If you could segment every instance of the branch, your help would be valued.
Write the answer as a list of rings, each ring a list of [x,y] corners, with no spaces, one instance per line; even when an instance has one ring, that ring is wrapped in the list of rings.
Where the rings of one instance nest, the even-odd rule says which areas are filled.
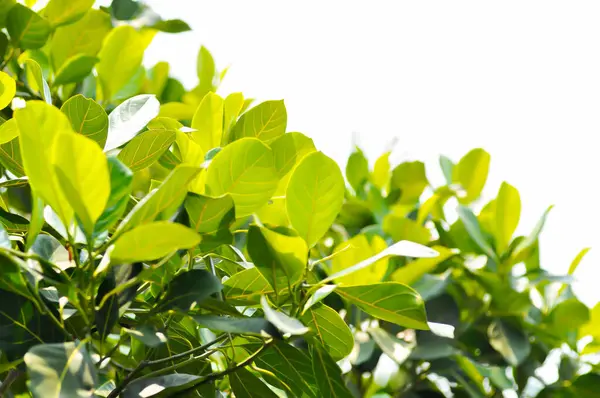
[[[11,369],[7,375],[5,379],[0,386],[0,398],[5,396],[5,394],[9,391],[10,387],[14,381],[20,377],[23,372],[19,370],[15,369]]]
[[[205,350],[211,346],[227,338],[227,335],[222,335],[214,340],[206,344],[169,357],[151,361],[145,360],[140,362],[137,367],[130,372],[120,385],[110,392],[107,398],[115,398],[124,390],[126,386],[132,382],[141,371],[150,366],[158,365],[189,356],[197,352]]]

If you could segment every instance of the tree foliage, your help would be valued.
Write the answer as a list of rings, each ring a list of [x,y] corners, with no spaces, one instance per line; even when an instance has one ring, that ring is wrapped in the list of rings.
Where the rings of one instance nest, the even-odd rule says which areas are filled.
[[[148,7],[133,0],[114,0],[110,7],[94,8],[91,0],[52,0],[38,12],[13,0],[0,0],[0,162],[3,168],[0,189],[0,394],[17,397],[164,397],[168,396],[295,397],[445,397],[496,397],[509,390],[525,397],[593,397],[600,385],[596,366],[584,355],[600,351],[599,308],[590,310],[576,298],[569,284],[584,251],[577,256],[566,275],[549,275],[540,265],[539,239],[548,211],[528,236],[515,236],[521,205],[518,190],[504,182],[496,198],[476,212],[491,158],[483,149],[474,149],[457,162],[439,158],[446,184],[432,187],[422,162],[407,162],[391,167],[388,152],[371,164],[358,148],[349,158],[345,174],[301,132],[287,132],[287,112],[283,100],[255,103],[240,93],[216,94],[226,70],[220,71],[207,48],[200,48],[197,59],[198,84],[190,90],[169,74],[169,65],[162,61],[148,69],[142,65],[144,52],[157,32],[175,33],[190,30],[182,20],[163,20]],[[559,374],[549,381],[540,368],[555,360]]]

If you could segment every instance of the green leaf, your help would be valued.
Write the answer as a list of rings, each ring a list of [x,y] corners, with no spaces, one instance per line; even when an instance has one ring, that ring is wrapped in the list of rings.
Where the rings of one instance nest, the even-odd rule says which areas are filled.
[[[390,179],[390,164],[389,160],[390,152],[386,152],[375,161],[371,179],[374,185],[380,190],[387,186]]]
[[[272,287],[255,266],[237,273],[224,282],[224,296],[227,302],[237,305],[244,305],[250,303],[258,303],[262,295],[269,294],[274,292]]]
[[[199,51],[197,58],[197,74],[199,81],[198,88],[202,96],[210,91],[214,91],[214,86],[213,82],[216,74],[216,69],[214,60],[210,52],[203,45]]]
[[[30,9],[20,4],[15,4],[10,10],[7,17],[7,29],[12,41],[14,45],[26,49],[37,49],[43,47],[48,39],[51,32],[50,24],[46,20]]]
[[[581,250],[570,264],[568,272],[569,275],[573,275],[578,267],[580,263],[588,252],[592,249],[588,247]]]
[[[484,235],[482,231],[476,216],[472,212],[469,208],[462,206],[457,209],[458,215],[464,226],[469,236],[486,255],[498,263],[499,261],[495,252]]]
[[[197,130],[191,132],[191,136],[196,143],[200,145],[204,152],[208,152],[209,150],[220,146],[223,132],[223,99],[215,93],[209,92],[203,98],[195,113],[191,124],[191,128]]]
[[[108,131],[108,117],[102,106],[96,103],[93,99],[87,98],[79,94],[70,98],[62,105],[61,110],[69,119],[72,127],[74,131],[83,135],[95,141],[103,148],[106,142]]]
[[[424,302],[417,292],[405,285],[394,282],[385,282],[367,285],[347,286],[339,286],[335,291],[338,295],[354,304],[373,317],[400,325],[409,328],[428,330],[427,319],[425,312]]]
[[[62,190],[82,225],[84,231],[91,235],[94,230],[94,225],[103,212],[110,195],[110,177],[106,157],[96,142],[82,135],[70,133],[65,133],[58,137],[60,144],[56,145],[55,160],[55,171]]]
[[[399,241],[406,240],[425,245],[428,244],[431,239],[431,234],[428,228],[411,219],[392,213],[390,213],[383,218],[383,231],[391,236],[394,241]]]
[[[315,377],[312,370],[310,358],[302,351],[290,345],[283,342],[277,342],[258,356],[255,362],[259,367],[268,371],[273,375],[264,374],[265,379],[271,384],[291,392],[291,396],[304,397],[321,397],[316,392]]]
[[[490,161],[490,155],[484,150],[479,148],[473,150],[468,153],[453,167],[452,174],[452,181],[461,185],[466,192],[465,196],[459,199],[461,203],[469,203],[478,198],[482,191],[487,179]]]
[[[0,29],[5,27],[6,25],[6,20],[9,12],[12,7],[16,4],[16,0],[0,0]]]
[[[104,38],[112,28],[110,15],[100,10],[91,9],[80,19],[75,23],[60,27],[55,30],[50,46],[50,58],[54,71],[58,72],[65,63],[75,57],[87,56],[91,57],[95,57],[101,49]]]
[[[260,104],[243,114],[231,130],[231,140],[237,140],[246,137],[253,137],[265,142],[269,142],[285,133],[287,122],[287,112],[283,100],[277,101],[267,101]]]
[[[81,82],[91,73],[95,65],[100,60],[96,57],[83,54],[78,54],[68,59],[60,68],[57,72],[53,84],[57,86]]]
[[[302,314],[306,313],[306,311],[310,308],[323,300],[333,292],[337,286],[333,284],[328,284],[320,287],[315,290],[311,289],[307,294],[311,296],[307,301],[303,309]]]
[[[308,332],[310,330],[302,324],[299,320],[291,317],[284,313],[271,308],[265,296],[261,296],[261,306],[265,315],[265,318],[284,334],[297,335],[302,335]]]
[[[112,0],[110,10],[114,18],[121,21],[133,20],[138,16],[143,9],[142,4],[134,0]]]
[[[188,214],[190,222],[190,226],[202,234],[212,234],[224,229],[228,229],[235,219],[235,213],[233,200],[229,195],[213,198],[201,195],[193,194],[189,194],[185,201],[185,208]]]
[[[349,355],[354,346],[354,339],[352,333],[347,325],[337,312],[324,304],[320,304],[309,309],[301,316],[300,320],[316,334],[316,338],[334,360],[340,360]]]
[[[172,309],[179,309],[187,312],[193,305],[198,304],[207,299],[212,295],[222,290],[223,287],[220,282],[216,277],[206,270],[196,269],[178,274],[167,286],[167,293],[156,306],[155,311],[166,311]]]
[[[167,33],[179,33],[189,31],[191,30],[190,26],[185,22],[179,19],[173,19],[171,20],[162,20],[157,22],[150,26],[150,28],[158,30]]]
[[[136,339],[140,341],[146,345],[150,347],[157,347],[167,342],[167,338],[164,333],[151,326],[143,325],[134,329],[122,329],[127,333]]]
[[[263,276],[271,285],[277,293],[284,287],[277,284],[281,279],[286,280],[286,287],[295,285],[300,282],[307,265],[307,257],[308,249],[303,239],[296,235],[280,233],[265,227],[260,227],[252,225],[249,229],[247,250],[256,268],[260,271]]]
[[[156,396],[175,396],[178,392],[191,387],[197,383],[201,378],[201,376],[179,373],[162,376],[138,379],[129,384],[123,391],[120,396],[124,398],[148,398]]]
[[[347,268],[370,258],[387,248],[385,241],[379,236],[374,236],[370,243],[365,234],[359,234],[335,247],[331,264],[331,272],[337,273]],[[374,283],[380,282],[387,272],[388,266],[388,259],[384,257],[376,261],[367,267],[348,275],[336,279],[336,283],[347,285],[352,285]]]
[[[95,0],[50,0],[48,4],[44,9],[44,15],[53,27],[68,24],[76,21],[83,17],[88,10],[93,6]]]
[[[29,387],[34,397],[66,397],[91,396],[98,382],[95,366],[85,346],[86,342],[37,345],[30,349],[24,358],[29,377]]]
[[[244,368],[241,368],[229,375],[229,379],[233,393],[234,393],[236,398],[277,398],[278,396],[266,385],[257,377]]]
[[[138,95],[127,100],[112,111],[109,116],[109,125],[107,141],[104,150],[108,151],[118,147],[129,141],[153,119],[158,115],[160,104],[154,95]]]
[[[264,205],[272,196],[277,186],[278,179],[274,165],[273,154],[269,147],[255,138],[245,138],[228,145],[216,155],[208,168],[206,179],[207,193],[212,196],[230,195],[235,203],[236,218],[242,218],[250,215]]]
[[[129,201],[129,195],[131,191],[133,179],[133,173],[115,157],[108,157],[108,167],[110,175],[110,194],[105,207],[101,215],[96,222],[95,233],[97,235],[114,226],[124,212]]]
[[[16,119],[13,118],[6,121],[0,125],[0,144],[4,144],[11,141],[20,134],[17,125]]]
[[[310,347],[310,352],[314,376],[318,388],[319,396],[325,398],[338,398],[343,397],[352,398],[353,396],[346,386],[342,377],[341,370],[336,363],[323,348],[317,344],[312,344]]]
[[[121,161],[134,172],[144,169],[155,163],[169,148],[175,142],[176,134],[175,130],[147,130],[132,139],[123,149],[118,156]]]
[[[0,349],[9,360],[21,359],[29,349],[36,344],[58,342],[63,340],[64,336],[58,328],[53,324],[48,316],[40,313],[33,303],[22,296],[5,290],[0,289]],[[7,274],[7,264],[3,264],[3,278],[5,282],[11,282]]]
[[[308,155],[297,165],[292,174],[286,192],[286,205],[289,218],[292,225],[306,241],[309,247],[313,247],[325,234],[330,228],[341,209],[344,197],[345,186],[343,177],[339,168],[335,162],[320,152],[315,152]]]
[[[105,340],[119,320],[119,300],[118,295],[113,295],[105,301],[103,305],[101,306],[104,297],[114,289],[117,287],[117,284],[113,269],[111,269],[106,276],[98,288],[98,290],[95,301],[96,306],[101,307],[95,309],[94,315],[95,317],[95,324],[101,340]]]
[[[244,97],[242,93],[230,93],[224,100],[223,107],[224,105],[223,115],[224,113],[223,131],[223,135],[221,143],[223,147],[229,141],[229,133],[231,128],[236,122],[238,117],[242,110],[244,103]]]
[[[379,327],[372,327],[367,330],[373,339],[385,354],[399,364],[403,364],[410,355],[413,348],[414,344],[410,344],[392,335],[385,330]]]
[[[441,155],[439,159],[440,166],[444,175],[446,182],[447,185],[451,185],[453,181],[452,175],[453,176],[454,163],[447,157],[443,155]]]
[[[133,262],[154,260],[165,256],[175,251],[182,249],[189,249],[199,244],[201,239],[199,235],[194,231],[180,224],[177,224],[166,221],[159,221],[138,226],[122,235],[117,241],[113,250],[110,255],[111,261],[120,262]]]
[[[521,210],[521,204],[519,192],[514,187],[504,181],[500,188],[495,204],[496,213],[495,217],[496,223],[496,249],[498,253],[504,252],[510,243],[514,232],[518,226]]]
[[[0,109],[6,108],[12,101],[16,93],[16,83],[14,79],[9,75],[4,72],[0,71]]]
[[[155,220],[157,216],[167,209],[171,208],[178,203],[183,202],[188,184],[195,178],[199,171],[197,167],[184,166],[183,165],[175,168],[165,179],[159,187],[153,190],[141,200],[140,200],[123,220],[119,226],[116,232],[124,232],[133,227]]]
[[[440,264],[455,254],[453,251],[442,246],[433,246],[432,248],[440,254],[436,257],[432,258],[420,258],[408,263],[402,267],[397,269],[391,276],[390,279],[397,282],[410,285],[417,281],[426,274],[431,272]]]
[[[368,160],[360,149],[356,148],[356,151],[352,153],[348,159],[345,172],[346,172],[346,177],[352,188],[357,192],[361,189],[363,183],[367,181],[369,177],[369,169]]]
[[[272,328],[266,319],[262,318],[239,318],[222,316],[208,315],[199,315],[193,317],[196,322],[203,327],[213,330],[230,333],[243,334],[249,334],[247,333],[258,335],[270,334]]]
[[[111,30],[106,37],[98,56],[100,60],[96,67],[97,72],[103,99],[110,100],[123,88],[127,85],[136,74],[142,63],[144,52],[154,34],[147,31],[142,31],[138,32],[135,28],[129,25],[121,25]],[[156,113],[158,115],[158,105]]]
[[[67,133],[71,132],[70,124],[66,116],[53,106],[40,101],[28,101],[26,108],[15,110],[15,116],[20,132],[19,139],[23,163],[32,190],[41,196],[43,200],[47,203],[57,212],[63,223],[69,225],[73,215],[73,210],[59,186],[58,179],[51,168],[49,173],[49,165],[53,164],[55,145],[58,136],[62,133]]]
[[[29,85],[34,91],[38,92],[41,96],[48,104],[52,105],[52,96],[48,85],[43,76],[43,72],[41,67],[35,60],[31,59],[25,59],[24,66],[26,71],[27,81]]]
[[[404,162],[393,169],[391,180],[391,187],[400,190],[400,198],[399,203],[404,204],[411,205],[417,202],[423,191],[428,184],[427,177],[425,171],[425,166],[423,162],[415,161],[413,162]]]
[[[590,309],[576,298],[571,298],[557,304],[552,310],[550,314],[551,324],[551,329],[552,333],[557,333],[566,337],[568,343],[568,334],[572,332],[574,337],[577,337],[577,333],[580,327],[589,322],[590,318]]]
[[[529,339],[525,332],[503,321],[497,320],[491,323],[488,329],[488,334],[490,345],[503,356],[506,361],[512,366],[517,366],[521,364],[529,354],[531,350]]]
[[[296,132],[292,132],[283,135],[275,139],[270,145],[273,151],[275,163],[275,167],[280,177],[281,178],[288,174],[297,163],[306,155],[316,150],[312,139],[301,133]]]

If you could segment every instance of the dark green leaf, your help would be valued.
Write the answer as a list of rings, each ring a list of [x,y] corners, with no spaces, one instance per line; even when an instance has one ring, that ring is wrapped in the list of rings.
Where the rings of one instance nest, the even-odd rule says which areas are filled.
[[[199,304],[205,299],[222,290],[223,287],[218,279],[208,271],[202,270],[191,270],[191,271],[180,273],[167,285],[167,292],[156,307],[156,311],[166,311],[170,309],[179,309],[185,311],[189,310],[192,305]]]
[[[179,19],[173,19],[171,20],[162,20],[157,22],[150,26],[152,28],[163,32],[170,33],[177,33],[189,31],[191,30],[190,26],[185,22]]]
[[[43,47],[47,40],[51,32],[50,24],[46,20],[30,9],[20,4],[15,4],[10,10],[7,17],[7,29],[13,43],[24,49],[37,49]]]
[[[101,340],[104,340],[111,332],[113,328],[116,324],[119,318],[119,304],[118,295],[113,295],[105,301],[103,305],[95,311],[95,322],[97,330],[100,335]],[[98,289],[98,292],[96,296],[96,306],[100,305],[104,296],[116,288],[116,280],[112,268],[105,277]]]
[[[265,296],[262,296],[261,301],[261,306],[265,315],[265,318],[284,334],[299,335],[307,333],[309,329],[303,325],[300,321],[284,313],[271,308]]]
[[[53,84],[56,85],[63,85],[82,82],[91,72],[99,59],[94,56],[90,56],[82,54],[77,55],[68,59],[57,72]]]
[[[207,315],[201,315],[193,317],[196,322],[203,327],[213,330],[230,333],[245,334],[249,333],[251,334],[264,335],[264,333],[271,334],[272,327],[266,319],[262,318],[241,318]]]
[[[313,372],[319,392],[319,397],[328,398],[338,398],[343,397],[352,398],[353,396],[346,386],[342,377],[341,370],[336,363],[322,347],[316,344],[310,345],[310,353],[312,362]]]
[[[240,368],[235,372],[229,375],[229,378],[231,386],[236,398],[277,398],[278,396],[256,376],[244,368]]]
[[[156,396],[163,396],[167,397],[176,395],[178,391],[186,389],[192,386],[200,380],[200,376],[181,373],[173,374],[136,380],[127,386],[121,395],[124,398],[148,398]]]
[[[469,208],[463,206],[459,206],[458,210],[458,214],[460,219],[464,225],[466,230],[471,238],[486,255],[498,263],[499,261],[496,255],[494,250],[489,243],[482,231],[477,218]]]
[[[159,346],[163,344],[167,341],[167,338],[163,332],[158,330],[152,326],[147,325],[143,325],[134,329],[124,329],[126,333],[127,333],[144,344],[150,347],[155,347]]]
[[[119,219],[126,209],[132,187],[133,177],[133,173],[115,157],[107,157],[109,170],[111,190],[109,198],[104,211],[96,222],[94,235],[96,236],[109,229],[116,224]]]
[[[502,355],[509,364],[513,366],[518,366],[529,354],[531,350],[531,347],[528,336],[521,330],[504,321],[496,320],[489,325],[488,334],[491,346]]]

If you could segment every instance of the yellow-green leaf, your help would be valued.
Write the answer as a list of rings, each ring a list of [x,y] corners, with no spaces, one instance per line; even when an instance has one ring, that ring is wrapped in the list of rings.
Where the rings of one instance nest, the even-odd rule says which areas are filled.
[[[66,114],[70,121],[72,127],[74,131],[83,135],[95,141],[103,148],[106,142],[109,124],[107,115],[103,107],[96,103],[93,99],[87,98],[79,94],[68,99],[61,107],[61,111]]]
[[[129,25],[123,25],[113,29],[106,37],[103,45],[98,55],[100,61],[96,66],[103,99],[110,100],[135,76],[141,64],[145,50],[149,43],[151,38],[148,33],[143,32],[139,32],[133,27]]]
[[[31,187],[38,195],[56,211],[64,224],[69,225],[72,219],[73,211],[67,199],[61,190],[55,174],[51,168],[54,163],[55,150],[54,146],[57,142],[57,137],[64,132],[72,132],[70,124],[66,116],[56,108],[41,101],[28,101],[26,108],[15,110],[15,117],[19,130],[19,138],[23,164]]]
[[[216,155],[209,166],[206,177],[207,193],[213,196],[220,196],[227,193],[233,198],[236,208],[236,218],[242,218],[248,216],[263,206],[271,197],[277,187],[278,179],[274,164],[273,155],[271,149],[259,140],[255,138],[243,138],[227,146]]]
[[[464,156],[453,168],[452,175],[453,182],[460,184],[467,194],[459,200],[463,203],[469,203],[478,198],[486,182],[488,174],[490,161],[490,156],[485,150],[478,148],[471,151]]]
[[[373,183],[377,188],[382,189],[386,187],[389,181],[390,177],[390,164],[389,160],[390,152],[387,152],[378,158],[375,163],[371,177]]]
[[[172,118],[176,120],[192,120],[195,110],[195,109],[192,105],[178,102],[170,102],[161,105],[159,115],[161,117],[167,117]]]
[[[132,139],[123,149],[119,154],[118,157],[124,164],[134,172],[148,167],[157,161],[168,149],[175,141],[176,135],[176,130],[147,130]]]
[[[400,198],[399,202],[402,204],[409,204],[411,205],[417,202],[423,191],[428,184],[424,163],[417,161],[412,162],[406,162],[399,165],[392,171],[391,183],[392,187],[400,190]]]
[[[53,85],[62,85],[74,83],[77,83],[85,79],[92,71],[99,59],[96,57],[83,54],[78,54],[68,59],[60,68],[56,73],[56,76],[53,82]]]
[[[123,234],[117,241],[110,255],[111,261],[118,262],[134,262],[154,260],[181,249],[188,249],[193,247],[200,243],[201,238],[195,231],[182,225],[166,221],[160,221],[141,225]]]
[[[199,80],[198,90],[199,90],[201,96],[205,95],[208,91],[214,91],[214,81],[216,73],[216,69],[214,60],[211,54],[208,49],[202,46],[199,51],[197,58],[197,73]]]
[[[397,214],[390,213],[383,219],[383,230],[388,234],[396,241],[406,240],[422,244],[426,244],[431,240],[431,235],[427,227],[419,224],[415,221],[408,218],[396,215]]]
[[[244,105],[244,97],[242,93],[231,93],[225,98],[224,103],[224,115],[223,130],[222,145],[229,141],[228,135],[232,126],[234,125],[238,117],[241,112]]]
[[[197,109],[192,120],[191,126],[195,131],[191,132],[192,137],[196,143],[200,145],[202,149],[206,152],[213,148],[220,146],[223,132],[223,100],[219,95],[211,92],[205,95]]]
[[[112,28],[111,19],[109,14],[100,10],[91,9],[79,20],[75,23],[60,27],[55,32],[51,41],[50,48],[50,55],[51,63],[55,72],[59,71],[66,61],[78,55],[96,56],[101,49],[104,38]]]
[[[287,122],[287,112],[283,100],[277,101],[267,101],[260,104],[243,114],[231,130],[231,140],[236,140],[245,137],[254,137],[266,142],[270,141],[285,133]]]
[[[7,29],[14,44],[24,49],[37,49],[43,47],[47,40],[51,32],[50,24],[46,20],[30,9],[20,4],[16,4],[10,10],[7,17]]]
[[[573,275],[578,267],[580,263],[588,252],[592,249],[588,247],[581,250],[573,260],[570,265],[569,268],[568,273],[569,275]]]
[[[391,276],[391,280],[405,284],[410,285],[419,280],[424,275],[432,271],[441,263],[455,254],[449,249],[442,246],[433,246],[432,248],[440,254],[436,257],[430,258],[422,258],[416,259],[397,269]]]
[[[108,200],[111,189],[107,160],[102,150],[96,142],[82,135],[70,133],[61,134],[55,147],[55,171],[61,188],[88,236],[93,233],[95,223],[102,213]]]
[[[518,226],[521,210],[521,205],[520,196],[518,190],[504,181],[501,186],[495,202],[495,227],[496,249],[498,253],[502,253],[509,245],[514,232]]]
[[[279,137],[270,144],[274,154],[275,166],[280,177],[283,177],[290,172],[295,165],[306,155],[312,152],[316,151],[313,140],[301,133],[297,132],[290,132]]]
[[[48,21],[55,27],[71,23],[76,21],[82,17],[92,6],[95,0],[50,0],[46,7],[44,9],[44,14]]]
[[[323,304],[319,304],[310,308],[301,316],[300,320],[315,333],[315,336],[321,344],[334,360],[340,360],[349,355],[353,348],[354,344],[354,339],[352,333],[346,323],[335,310]]]
[[[29,58],[24,61],[25,72],[26,70],[27,81],[29,85],[34,91],[38,92],[41,96],[48,104],[52,104],[52,98],[50,90],[48,85],[43,76],[43,72],[41,67],[33,58]]]
[[[321,152],[313,152],[303,158],[293,171],[286,192],[286,205],[290,221],[292,225],[306,241],[309,247],[314,246],[330,228],[341,209],[344,197],[345,183],[341,172],[337,164]]]
[[[331,261],[331,271],[335,273],[359,263],[379,253],[387,247],[384,240],[377,235],[373,236],[373,240],[370,244],[365,234],[359,234],[340,244],[334,250],[334,256]],[[355,285],[380,282],[386,273],[388,266],[389,258],[382,258],[371,265],[361,270],[337,279],[335,283],[340,283],[344,285]]]
[[[4,72],[0,71],[0,109],[6,108],[11,102],[15,95],[16,91],[16,83],[14,79]]]
[[[4,144],[11,141],[18,136],[19,132],[17,124],[15,119],[13,118],[8,120],[0,125],[0,144]]]

